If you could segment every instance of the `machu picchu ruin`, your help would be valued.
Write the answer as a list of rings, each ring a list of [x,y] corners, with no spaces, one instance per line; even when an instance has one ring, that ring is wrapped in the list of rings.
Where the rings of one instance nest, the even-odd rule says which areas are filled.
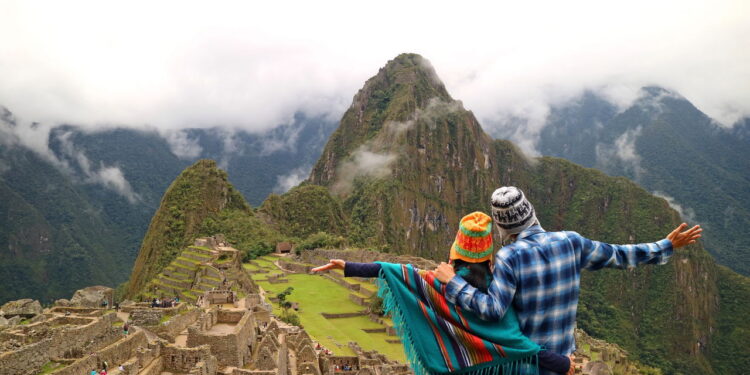
[[[436,263],[427,259],[362,250],[315,249],[296,255],[286,252],[267,255],[242,263],[237,251],[220,235],[197,239],[149,283],[137,301],[115,301],[114,290],[103,286],[88,287],[76,292],[70,300],[61,299],[45,309],[36,301],[28,299],[8,302],[0,308],[0,375],[28,375],[41,374],[74,375],[107,368],[108,374],[169,375],[183,374],[198,375],[230,374],[235,375],[405,375],[413,373],[403,358],[403,349],[390,319],[371,310],[378,290],[371,279],[345,278],[339,270],[310,275],[310,269],[333,258],[364,262],[381,261],[412,263],[423,268],[435,267]],[[577,374],[639,374],[639,367],[628,359],[625,351],[615,345],[594,339],[579,330],[576,340],[581,343],[576,360]],[[286,312],[279,305],[279,292],[290,286],[303,290],[306,286],[337,291],[339,300],[317,305],[304,301],[301,294],[290,293],[291,309],[301,316],[301,325],[285,323]],[[349,325],[352,340],[332,331],[346,331]]]
[[[2,306],[0,316],[0,375],[26,375],[43,374],[74,375],[107,368],[109,374],[181,374],[202,375],[225,374],[285,375],[368,374],[409,374],[409,367],[376,351],[363,349],[355,341],[327,347],[301,327],[283,322],[274,311],[273,300],[252,278],[264,283],[308,271],[310,267],[290,258],[273,255],[273,261],[263,258],[243,265],[237,251],[218,236],[197,239],[149,283],[137,301],[115,301],[113,289],[101,286],[90,287],[77,291],[70,300],[61,299],[45,309],[35,300],[12,301]],[[340,277],[306,275],[339,283]],[[325,319],[347,318],[333,314]],[[369,331],[386,334],[384,328]],[[360,317],[368,315],[361,311],[354,314]]]

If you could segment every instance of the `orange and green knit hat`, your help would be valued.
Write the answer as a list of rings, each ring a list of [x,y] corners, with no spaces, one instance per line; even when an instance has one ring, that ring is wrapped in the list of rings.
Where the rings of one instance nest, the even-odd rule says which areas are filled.
[[[474,212],[465,216],[461,219],[458,232],[450,252],[450,260],[459,259],[467,262],[476,263],[487,261],[492,259],[493,248],[492,231],[492,218],[483,212]]]

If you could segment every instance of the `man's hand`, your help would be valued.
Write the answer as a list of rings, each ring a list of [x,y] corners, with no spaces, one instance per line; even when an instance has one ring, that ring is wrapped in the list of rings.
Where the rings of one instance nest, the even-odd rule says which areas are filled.
[[[341,259],[331,259],[328,264],[314,268],[310,271],[313,272],[320,272],[329,270],[334,269],[341,269],[343,270],[345,266],[345,261]]]
[[[441,283],[445,284],[449,283],[451,279],[455,276],[455,272],[453,266],[442,261],[439,266],[435,270],[435,276]]]
[[[670,233],[667,237],[672,243],[673,248],[675,249],[691,244],[695,243],[697,239],[701,237],[702,228],[698,224],[688,230],[682,231],[687,227],[687,223],[682,223],[674,230]]]

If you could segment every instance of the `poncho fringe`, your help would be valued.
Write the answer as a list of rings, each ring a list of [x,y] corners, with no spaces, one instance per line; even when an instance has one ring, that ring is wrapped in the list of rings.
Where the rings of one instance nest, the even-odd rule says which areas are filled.
[[[379,262],[382,267],[377,281],[378,287],[378,295],[383,301],[383,309],[386,314],[390,314],[396,333],[402,342],[408,363],[416,375],[446,375],[450,374],[463,375],[538,375],[538,358],[537,354],[540,348],[528,339],[522,340],[522,347],[517,350],[516,359],[499,358],[465,367],[449,369],[427,364],[417,347],[431,344],[424,341],[435,338],[423,335],[420,342],[414,336],[418,333],[416,328],[411,326],[407,317],[406,307],[398,303],[398,299],[389,284],[400,278],[386,277],[386,273],[393,275],[399,272],[425,273],[414,268],[410,265],[398,265]],[[470,313],[465,312],[461,315],[470,322],[479,318]],[[413,290],[409,290],[406,294],[412,294],[416,305],[417,293]],[[435,355],[441,356],[440,350],[434,349]],[[407,267],[398,271],[393,267]],[[515,314],[511,317],[517,326]],[[470,332],[466,327],[462,327],[465,331]],[[498,346],[505,347],[499,343],[495,342]],[[445,352],[441,355],[445,357]],[[520,341],[516,338],[516,342]]]

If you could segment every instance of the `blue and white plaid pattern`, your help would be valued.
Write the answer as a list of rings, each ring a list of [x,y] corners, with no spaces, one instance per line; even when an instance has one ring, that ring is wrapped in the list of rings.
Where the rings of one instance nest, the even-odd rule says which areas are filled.
[[[538,225],[534,225],[519,234],[517,241],[500,249],[496,255],[492,281],[487,294],[478,291],[458,275],[447,285],[446,300],[480,315],[484,320],[498,320],[512,302],[516,310],[522,332],[535,342],[556,353],[568,355],[575,351],[574,332],[579,293],[580,275],[581,269],[597,270],[604,267],[617,268],[634,267],[639,264],[665,264],[673,253],[671,241],[666,239],[653,243],[630,245],[614,245],[590,240],[574,232],[546,232]]]

